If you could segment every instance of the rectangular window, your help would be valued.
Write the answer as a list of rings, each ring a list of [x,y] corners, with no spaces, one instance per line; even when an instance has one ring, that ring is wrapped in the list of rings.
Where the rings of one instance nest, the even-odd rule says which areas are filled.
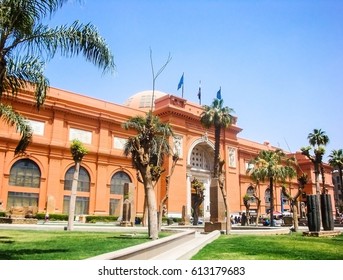
[[[39,194],[35,193],[14,192],[8,192],[7,209],[8,209],[13,206],[38,206]]]
[[[75,215],[82,215],[89,214],[89,197],[76,197],[75,211]],[[63,207],[63,212],[64,214],[68,214],[69,212],[70,196],[64,196]]]
[[[44,134],[45,123],[40,121],[30,120],[28,120],[29,123],[33,131],[33,134],[36,135],[43,136]]]
[[[115,137],[113,139],[113,148],[116,149],[124,150],[125,142],[126,144],[127,139],[123,138]]]
[[[121,216],[121,208],[120,199],[110,199],[109,212],[109,214],[115,216],[119,216],[117,217]]]
[[[70,128],[69,135],[69,140],[71,141],[77,139],[83,143],[86,144],[91,144],[92,142],[92,132],[90,131],[83,130],[74,128]]]

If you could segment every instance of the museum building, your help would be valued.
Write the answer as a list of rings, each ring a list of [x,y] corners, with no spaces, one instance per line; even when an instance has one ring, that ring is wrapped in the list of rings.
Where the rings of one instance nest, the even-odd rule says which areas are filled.
[[[135,203],[135,216],[143,216],[144,188],[138,181],[130,158],[123,155],[123,148],[128,137],[134,135],[135,131],[125,130],[121,125],[131,117],[140,115],[144,116],[151,107],[153,98],[152,91],[144,91],[136,94],[129,98],[124,105],[120,105],[54,88],[49,88],[45,103],[39,111],[33,105],[33,92],[28,90],[20,92],[15,98],[3,95],[2,103],[9,104],[28,119],[33,129],[32,143],[28,147],[25,154],[15,156],[14,151],[20,137],[15,128],[8,125],[1,120],[0,143],[0,211],[5,211],[14,206],[36,206],[39,212],[60,213],[68,213],[74,168],[74,164],[70,151],[70,144],[73,139],[79,139],[85,145],[89,152],[82,161],[79,177],[76,205],[76,215],[110,215],[121,216],[124,202],[124,183],[130,183]],[[166,204],[166,209],[168,217],[181,217],[183,209],[188,216],[192,216],[192,200],[193,192],[191,183],[194,178],[204,183],[205,197],[201,209],[201,215],[205,221],[210,218],[210,193],[211,173],[213,169],[214,143],[214,131],[205,129],[200,122],[200,116],[203,110],[202,106],[177,96],[155,91],[154,98],[153,111],[162,121],[170,124],[175,134],[170,143],[180,156],[170,183],[169,197]],[[235,116],[233,124],[222,132],[220,157],[225,159],[224,170],[230,213],[238,213],[246,210],[242,198],[247,194],[252,196],[254,183],[246,173],[249,162],[262,150],[276,150],[268,142],[260,143],[238,137],[242,130],[237,124]],[[308,174],[309,180],[299,201],[306,201],[306,194],[315,194],[314,172],[312,163],[298,152],[288,156],[295,156],[300,167],[299,171]],[[270,206],[270,193],[268,182],[261,182],[257,195],[261,200],[261,213],[267,213]],[[283,196],[279,184],[274,191],[274,211],[282,212],[290,209],[289,201]],[[156,187],[156,195],[158,204],[165,194],[165,179],[173,160],[169,158],[164,163],[166,171]],[[331,167],[325,166],[325,185],[326,190],[333,198],[333,186],[331,180]],[[287,188],[293,196],[299,189],[296,178],[286,183]],[[250,211],[256,211],[256,203],[252,197]]]

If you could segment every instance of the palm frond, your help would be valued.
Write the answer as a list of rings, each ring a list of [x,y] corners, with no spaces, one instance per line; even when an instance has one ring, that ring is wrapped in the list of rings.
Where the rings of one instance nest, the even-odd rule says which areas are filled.
[[[86,24],[81,23],[77,20],[69,26],[65,25],[52,28],[41,24],[36,26],[31,36],[25,39],[27,43],[28,49],[36,54],[39,53],[47,55],[46,59],[52,58],[58,51],[62,56],[69,57],[73,57],[80,54],[84,56],[86,60],[91,62],[105,72],[111,72],[115,69],[114,58],[104,38],[101,37],[96,27],[90,23]]]
[[[6,122],[4,123],[6,123],[11,126],[15,126],[17,130],[20,134],[21,138],[15,150],[15,154],[23,153],[31,141],[32,137],[32,130],[30,125],[25,118],[16,112],[15,112],[11,106],[0,103],[0,118]]]
[[[38,58],[29,56],[22,57],[16,56],[15,59],[9,58],[7,66],[7,71],[2,84],[4,91],[10,92],[14,95],[16,95],[20,89],[26,88],[28,84],[34,88],[35,92],[35,99],[38,110],[43,103],[44,103],[49,82],[47,78],[43,75],[44,66],[44,62],[40,61]]]

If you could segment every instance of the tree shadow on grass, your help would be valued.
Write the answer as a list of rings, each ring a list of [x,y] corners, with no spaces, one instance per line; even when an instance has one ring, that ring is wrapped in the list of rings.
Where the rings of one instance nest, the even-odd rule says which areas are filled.
[[[113,239],[128,240],[137,239],[141,239],[145,240],[143,239],[149,240],[149,239],[145,234],[144,236],[138,235],[128,236],[130,235],[126,236],[127,235],[123,236],[118,236],[106,237],[109,239]]]
[[[9,244],[13,243],[16,241],[12,240],[12,237],[6,236],[0,236],[0,243]]]
[[[20,250],[11,250],[1,251],[0,254],[0,260],[15,260],[28,259],[27,257],[23,259],[23,256],[36,255],[41,255],[57,253],[66,253],[70,250],[62,249],[45,249],[47,250],[41,249],[22,249]],[[41,258],[39,259],[43,259],[45,258]]]

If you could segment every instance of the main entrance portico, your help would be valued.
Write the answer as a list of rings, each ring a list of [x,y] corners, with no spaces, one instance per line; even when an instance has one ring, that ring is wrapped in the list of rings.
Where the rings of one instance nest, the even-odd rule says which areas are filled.
[[[206,135],[193,142],[187,156],[187,206],[186,213],[187,217],[192,217],[192,189],[191,182],[195,177],[199,182],[203,182],[205,188],[204,193],[204,200],[201,207],[200,212],[200,216],[203,217],[204,221],[209,221],[210,217],[210,194],[211,176],[213,169],[214,148],[214,144],[207,139]]]

